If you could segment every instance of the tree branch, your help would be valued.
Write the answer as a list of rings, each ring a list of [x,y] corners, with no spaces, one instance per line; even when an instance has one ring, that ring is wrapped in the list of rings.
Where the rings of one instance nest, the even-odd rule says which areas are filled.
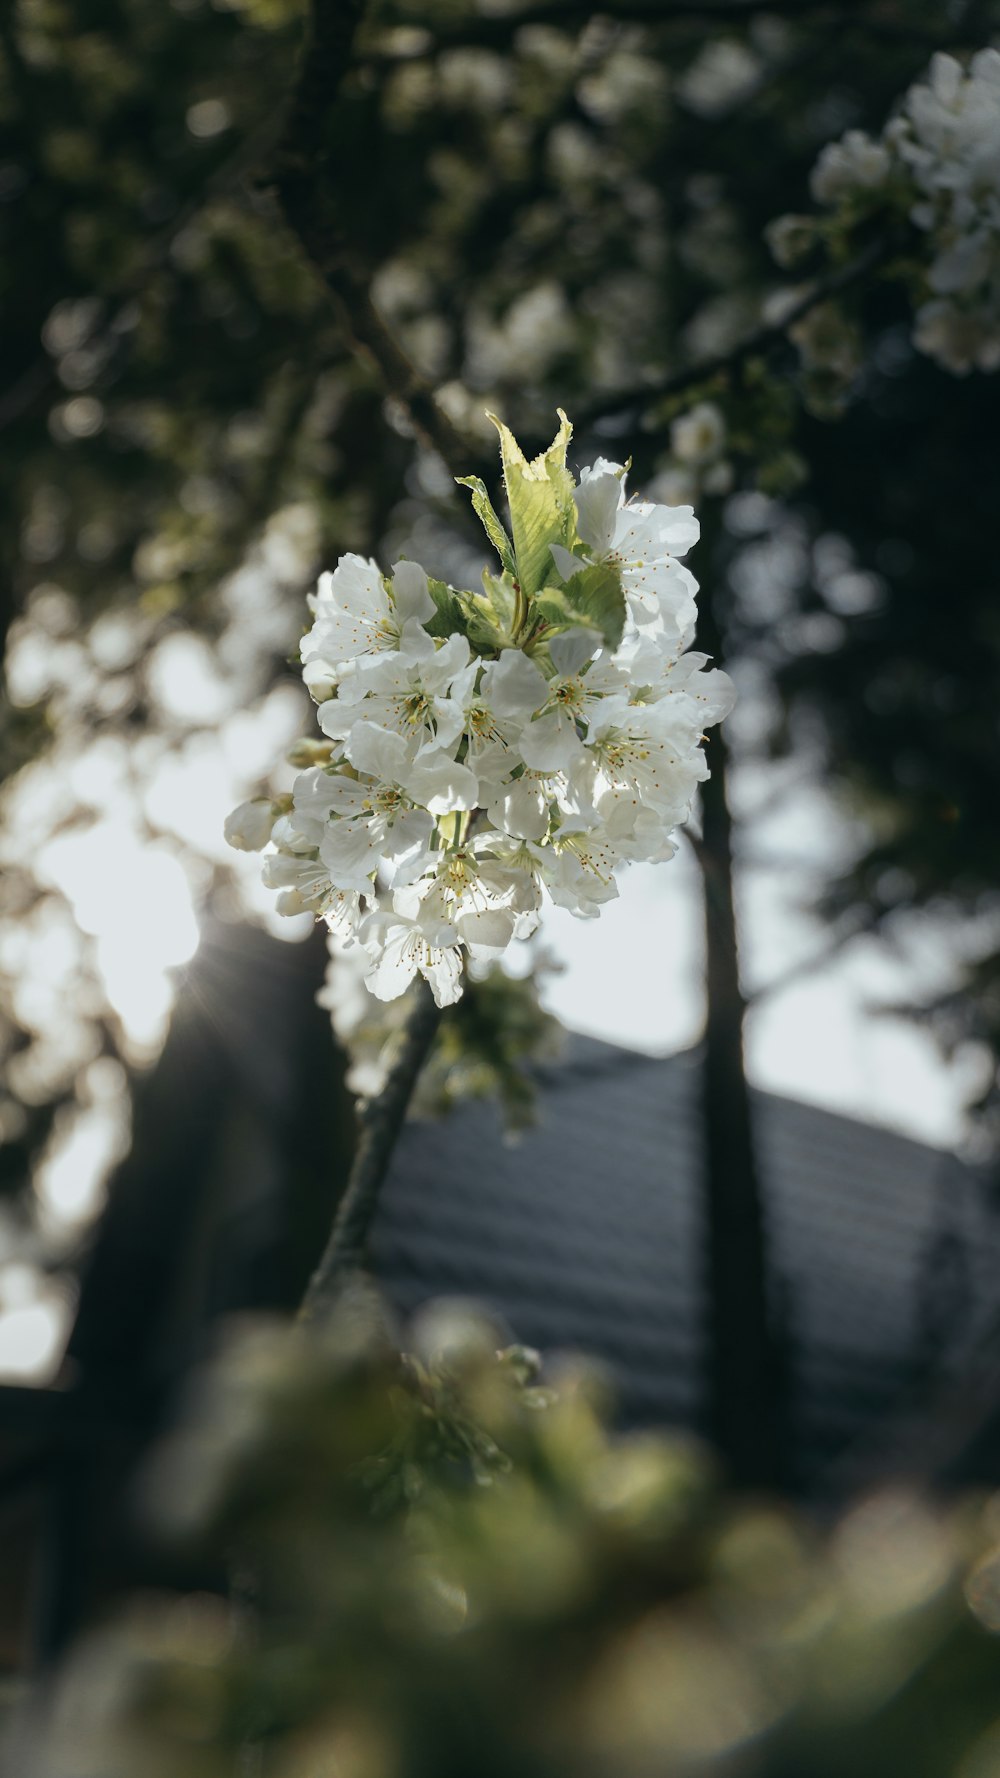
[[[806,293],[793,304],[779,320],[761,325],[733,347],[704,359],[658,382],[652,381],[600,397],[590,405],[577,409],[578,426],[582,426],[633,408],[642,408],[651,402],[669,399],[735,370],[750,358],[763,355],[787,338],[790,329],[816,307],[862,281],[874,268],[888,257],[892,246],[884,237],[871,243],[852,261],[814,282]]]
[[[950,33],[889,19],[867,18],[848,7],[825,0],[714,0],[705,5],[695,0],[560,0],[542,0],[507,13],[468,17],[450,28],[432,31],[424,15],[402,9],[388,21],[394,27],[411,27],[428,32],[426,45],[415,50],[378,54],[366,59],[367,65],[405,61],[455,48],[509,49],[514,32],[526,27],[581,28],[596,17],[614,24],[639,24],[653,27],[692,23],[710,31],[714,26],[750,23],[762,15],[787,19],[790,23],[837,33],[860,31],[877,40],[935,49],[954,41],[958,26]]]
[[[277,194],[288,224],[326,284],[348,335],[360,352],[375,365],[386,390],[404,409],[421,439],[440,455],[454,475],[467,473],[473,453],[436,402],[433,391],[399,345],[374,307],[369,291],[370,269],[360,264],[343,232],[335,199],[333,169],[325,148],[325,124],[351,62],[354,39],[364,11],[364,0],[313,0],[299,76],[275,165]]]
[[[366,1241],[378,1199],[419,1075],[433,1043],[442,1016],[426,983],[418,979],[417,997],[406,1024],[397,1055],[382,1092],[370,1103],[362,1116],[361,1133],[345,1192],[338,1208],[327,1246],[308,1286],[301,1309],[301,1318],[308,1323],[330,1309],[345,1279],[362,1268]]]
[[[729,753],[724,732],[713,729],[705,747],[711,773],[701,787],[702,833],[697,852],[703,875],[703,910],[706,952],[704,1054],[700,1085],[705,1204],[706,1362],[712,1432],[737,1485],[774,1487],[784,1480],[786,1462],[782,1354],[774,1307],[767,1208],[760,1176],[744,1052],[745,999],[741,979],[734,876],[734,832],[727,792]],[[699,612],[697,641],[715,661],[725,662],[728,584],[718,556],[721,516],[717,508],[707,520],[702,539],[705,591]]]

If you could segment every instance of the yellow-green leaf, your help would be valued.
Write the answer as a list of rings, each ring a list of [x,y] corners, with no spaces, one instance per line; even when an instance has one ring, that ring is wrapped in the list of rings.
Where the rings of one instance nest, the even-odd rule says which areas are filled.
[[[491,502],[485,485],[479,476],[471,476],[456,478],[458,485],[471,489],[473,507],[484,527],[490,540],[500,557],[504,570],[512,576],[516,577],[514,550],[506,531]]]
[[[436,613],[424,626],[430,635],[436,638],[446,638],[456,632],[466,633],[467,625],[466,612],[463,600],[470,595],[460,593],[445,583],[428,576],[428,589],[436,607]]]
[[[574,483],[565,461],[572,430],[570,423],[560,409],[560,429],[549,449],[528,463],[510,430],[494,415],[489,416],[499,431],[504,475],[510,510],[516,578],[523,594],[529,601],[550,578],[552,571],[551,544],[568,545],[575,529]]]
[[[562,585],[561,594],[578,621],[601,632],[608,647],[613,650],[620,644],[626,617],[626,603],[619,575],[614,567],[605,562],[582,567]]]
[[[436,607],[435,615],[424,626],[434,638],[446,638],[455,632],[466,635],[473,649],[480,654],[493,654],[512,642],[516,602],[512,579],[508,574],[498,578],[483,571],[483,593],[453,588],[441,581],[428,577],[428,587]]]

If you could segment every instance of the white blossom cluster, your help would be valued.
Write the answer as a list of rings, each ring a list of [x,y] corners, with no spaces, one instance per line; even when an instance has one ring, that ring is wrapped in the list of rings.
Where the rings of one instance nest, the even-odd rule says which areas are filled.
[[[927,298],[916,310],[914,344],[944,367],[958,373],[1000,369],[1000,51],[986,48],[973,57],[967,71],[952,55],[935,54],[926,80],[909,89],[898,112],[877,140],[855,129],[824,149],[812,174],[812,192],[819,203],[836,210],[854,207],[862,212],[885,199],[902,203],[915,227],[926,235],[930,258],[926,271]],[[792,240],[795,218],[785,218],[784,233],[772,238],[772,245]]]
[[[706,726],[723,718],[734,700],[729,679],[689,649],[695,618],[696,581],[679,560],[699,537],[694,511],[627,498],[624,466],[601,459],[574,481],[564,461],[570,432],[566,419],[551,450],[527,464],[506,428],[500,428],[513,534],[508,538],[481,485],[471,477],[474,504],[504,565],[501,575],[484,574],[484,594],[462,593],[430,579],[415,562],[400,561],[386,577],[375,561],[350,554],[322,578],[311,604],[314,620],[301,645],[303,677],[316,703],[324,741],[302,744],[315,761],[296,777],[290,798],[244,804],[227,820],[227,839],[241,849],[269,848],[262,869],[283,913],[310,910],[367,954],[366,985],[380,1000],[396,999],[419,971],[442,1006],[461,997],[464,959],[493,960],[536,927],[544,896],[586,918],[617,894],[616,874],[627,861],[668,859],[706,768],[701,746]]]

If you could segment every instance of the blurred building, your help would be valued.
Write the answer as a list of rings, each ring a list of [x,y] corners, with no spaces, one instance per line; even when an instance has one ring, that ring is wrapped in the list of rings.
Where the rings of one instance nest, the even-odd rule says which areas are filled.
[[[514,1337],[545,1349],[570,1346],[603,1359],[626,1420],[707,1429],[706,1297],[697,1050],[661,1060],[577,1036],[561,1064],[541,1071],[538,1125],[511,1146],[492,1108],[466,1105],[444,1123],[409,1125],[381,1201],[372,1248],[375,1274],[399,1309],[408,1313],[428,1297],[459,1293],[487,1302],[509,1324]],[[770,1250],[772,1299],[780,1343],[786,1472],[795,1490],[820,1499],[900,1470],[936,1477],[975,1472],[991,1461],[982,1439],[990,1411],[976,1395],[976,1378],[987,1391],[1000,1355],[1000,1211],[983,1180],[948,1154],[874,1127],[760,1092],[753,1102]]]

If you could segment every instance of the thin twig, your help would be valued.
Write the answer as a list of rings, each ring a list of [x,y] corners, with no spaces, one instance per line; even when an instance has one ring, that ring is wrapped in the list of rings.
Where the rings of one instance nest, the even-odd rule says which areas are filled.
[[[349,1177],[325,1251],[307,1287],[300,1316],[307,1323],[331,1308],[344,1281],[362,1268],[367,1237],[378,1199],[421,1069],[426,1060],[438,1028],[441,1014],[426,983],[420,980],[415,1001],[406,1024],[396,1057],[383,1090],[371,1101],[363,1114],[359,1141]]]
[[[750,358],[761,356],[786,339],[791,328],[817,306],[857,284],[889,255],[891,243],[881,238],[872,242],[852,261],[813,283],[807,292],[792,305],[779,320],[763,324],[731,348],[706,358],[658,382],[654,381],[602,396],[593,403],[576,411],[579,426],[635,408],[647,406],[651,402],[669,399],[735,370]]]
[[[364,0],[313,0],[307,37],[297,83],[275,165],[277,195],[289,226],[324,280],[338,310],[344,329],[359,351],[375,364],[386,391],[406,412],[420,438],[440,455],[455,476],[469,472],[471,451],[435,399],[433,390],[409,359],[376,310],[370,295],[370,268],[362,264],[343,231],[336,202],[334,170],[325,149],[325,133],[331,107],[350,65],[354,39],[364,11]]]

